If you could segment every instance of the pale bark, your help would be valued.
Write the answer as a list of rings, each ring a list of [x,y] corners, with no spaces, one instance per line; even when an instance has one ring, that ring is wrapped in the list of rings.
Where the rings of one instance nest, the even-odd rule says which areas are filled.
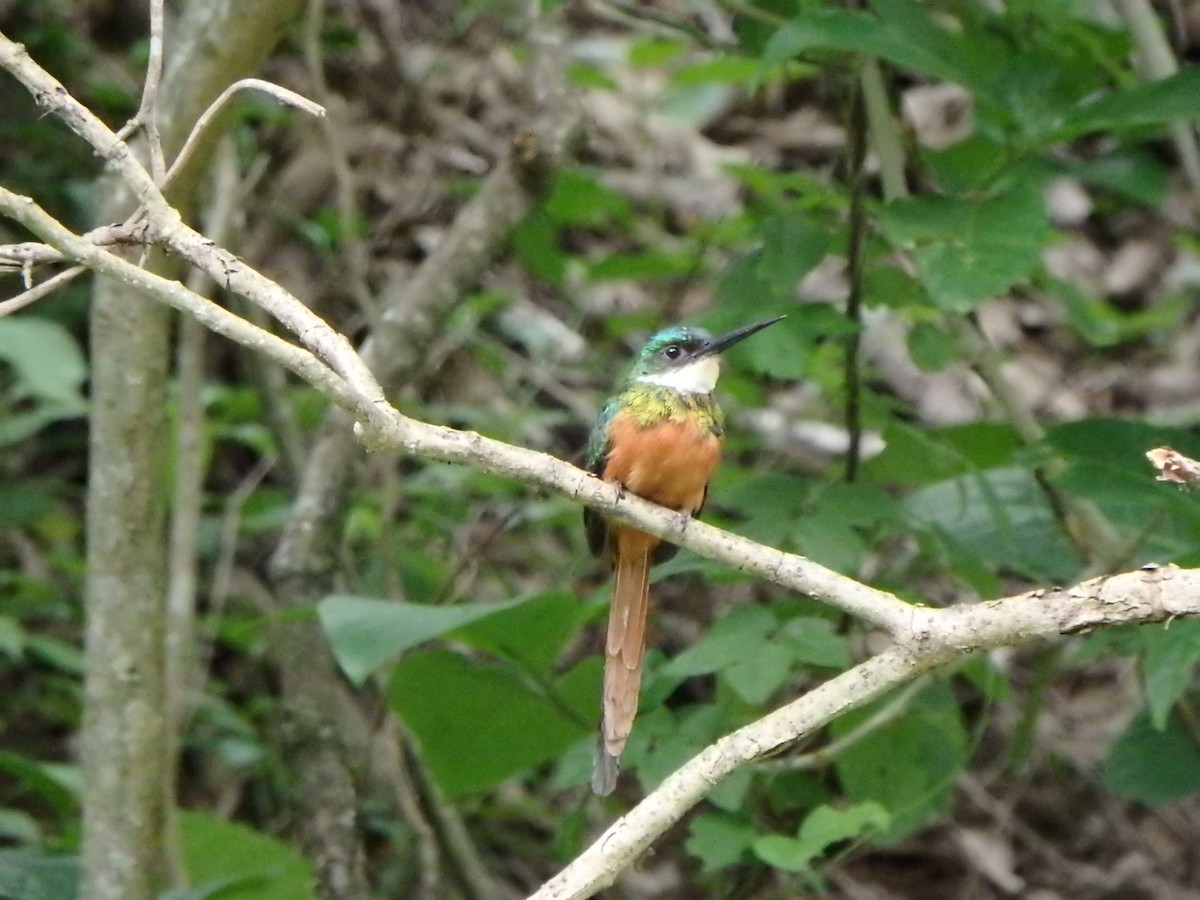
[[[92,358],[86,600],[85,701],[83,732],[83,896],[89,900],[151,900],[161,887],[163,874],[164,771],[168,758],[167,720],[164,711],[165,586],[166,554],[164,523],[166,496],[163,448],[167,446],[166,387],[169,368],[169,310],[118,283],[99,278],[94,292],[90,336]],[[190,3],[169,54],[176,61],[164,81],[159,103],[172,114],[161,131],[167,149],[180,146],[188,125],[229,80],[254,70],[273,44],[295,4],[289,0],[198,1]],[[115,222],[132,210],[126,185],[106,175],[98,217]],[[176,196],[191,196],[185,185]]]

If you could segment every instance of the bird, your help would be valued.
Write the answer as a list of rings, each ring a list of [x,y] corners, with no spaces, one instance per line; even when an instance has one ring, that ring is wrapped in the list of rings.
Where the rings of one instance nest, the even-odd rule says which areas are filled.
[[[588,439],[586,467],[593,474],[627,492],[691,517],[700,513],[706,501],[708,485],[719,460],[724,434],[724,415],[712,396],[719,374],[719,353],[786,317],[780,315],[716,336],[700,328],[677,325],[658,332],[645,343],[615,393],[608,399]],[[608,559],[612,568],[612,599],[604,648],[605,657],[600,724],[592,782],[593,793],[604,796],[616,789],[620,757],[633,726],[640,691],[649,600],[649,566],[670,559],[678,548],[631,526],[614,522],[592,509],[584,509],[584,526],[591,553]]]

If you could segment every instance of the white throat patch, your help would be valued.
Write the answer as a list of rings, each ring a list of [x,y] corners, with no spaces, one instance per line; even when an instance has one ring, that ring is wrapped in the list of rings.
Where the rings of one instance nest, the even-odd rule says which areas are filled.
[[[636,379],[638,383],[659,386],[685,393],[711,393],[715,387],[719,373],[719,359],[715,356],[705,356],[679,367],[659,372],[642,375]]]

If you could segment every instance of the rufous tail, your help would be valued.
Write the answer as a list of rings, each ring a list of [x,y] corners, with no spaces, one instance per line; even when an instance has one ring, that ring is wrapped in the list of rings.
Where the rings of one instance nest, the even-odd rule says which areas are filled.
[[[631,731],[637,709],[642,673],[649,599],[649,578],[650,554],[657,540],[649,535],[632,529],[616,529],[615,539],[613,596],[606,640],[601,724],[592,783],[593,791],[600,796],[609,794],[615,789],[619,768],[619,758]]]

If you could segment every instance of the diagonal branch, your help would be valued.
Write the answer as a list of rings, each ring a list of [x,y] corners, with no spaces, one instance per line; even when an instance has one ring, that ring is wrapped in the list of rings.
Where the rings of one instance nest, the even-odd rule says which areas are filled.
[[[35,63],[22,46],[0,33],[0,65],[18,79],[31,93],[39,106],[54,114],[91,145],[129,187],[144,210],[148,240],[160,244],[203,270],[217,283],[263,307],[364,395],[380,401],[383,392],[368,368],[346,339],[289,292],[227,251],[216,245],[183,222],[127,144],[81,103],[69,94],[59,81]]]
[[[897,644],[768,715],[713,743],[665,779],[651,794],[603,833],[593,844],[532,895],[529,900],[580,900],[613,883],[618,873],[645,852],[651,844],[726,777],[738,768],[752,763],[822,727],[842,713],[861,706],[928,671],[982,649],[1012,645],[1059,634],[1070,634],[1102,625],[1162,622],[1181,615],[1200,615],[1200,571],[1167,567],[1152,567],[1117,576],[1098,578],[1068,589],[1039,590],[1003,600],[939,610],[927,609],[915,616],[908,644]]]
[[[166,278],[125,260],[83,236],[73,233],[31,200],[0,187],[0,212],[19,222],[64,256],[127,285],[144,294],[192,316],[210,329],[252,350],[266,354],[316,387],[336,402],[354,409],[371,402],[335,372],[309,352],[255,326],[221,306],[189,290],[177,281]]]

